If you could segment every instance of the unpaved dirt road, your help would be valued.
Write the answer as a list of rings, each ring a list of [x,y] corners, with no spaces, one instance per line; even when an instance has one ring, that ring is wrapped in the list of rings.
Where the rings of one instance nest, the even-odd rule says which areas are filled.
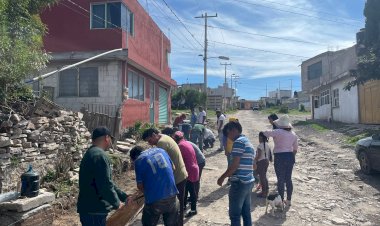
[[[359,166],[352,148],[344,148],[338,143],[339,135],[333,131],[329,131],[317,133],[306,126],[295,127],[296,132],[300,139],[300,149],[297,155],[295,168],[293,172],[294,189],[292,207],[284,212],[277,211],[274,216],[265,213],[265,200],[257,197],[253,191],[252,195],[252,218],[255,225],[368,225],[380,225],[380,175],[364,176],[359,170]],[[196,226],[201,225],[229,225],[228,208],[228,193],[229,187],[225,185],[220,188],[216,183],[218,177],[223,173],[227,166],[226,158],[223,153],[208,150],[206,154],[207,158],[207,164],[202,177],[201,188],[198,206],[198,215],[185,220],[186,225]],[[247,111],[240,111],[236,114],[243,126],[243,132],[252,142],[257,147],[259,131],[270,129],[266,116],[259,112]],[[276,191],[276,178],[274,173],[273,164],[270,164],[268,175],[271,191]],[[304,120],[306,116],[290,116],[294,120]],[[138,219],[133,225],[142,225]]]

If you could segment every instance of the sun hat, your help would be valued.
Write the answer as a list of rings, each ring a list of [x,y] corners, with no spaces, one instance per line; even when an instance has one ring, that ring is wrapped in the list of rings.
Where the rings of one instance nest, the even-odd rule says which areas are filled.
[[[292,126],[290,122],[290,119],[288,115],[284,115],[282,116],[278,119],[272,122],[277,126],[277,127],[285,129],[288,128],[292,128]]]

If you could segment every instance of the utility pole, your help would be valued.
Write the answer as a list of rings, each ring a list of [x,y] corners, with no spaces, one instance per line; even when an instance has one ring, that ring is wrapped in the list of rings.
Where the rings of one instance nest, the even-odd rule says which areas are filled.
[[[223,86],[224,95],[223,98],[223,110],[226,110],[226,106],[227,107],[225,103],[226,101],[226,90],[228,86],[227,81],[227,66],[229,66],[232,64],[230,63],[222,63],[220,64],[225,66],[225,80]]]
[[[290,98],[292,98],[293,94],[292,87],[292,80],[294,79],[290,79],[291,83],[291,94]]]
[[[268,92],[267,89],[268,91],[267,84],[266,82],[266,97],[268,97]]]
[[[204,92],[206,93],[206,100],[207,99],[207,50],[208,45],[207,34],[207,19],[213,17],[217,17],[217,14],[216,14],[212,16],[208,16],[206,12],[204,16],[203,14],[194,18],[204,18],[205,20],[205,28],[204,49],[204,59],[203,57],[204,63]],[[207,109],[207,100],[206,101],[206,104],[205,109]]]
[[[280,80],[279,82],[279,88],[278,97],[280,101],[281,104],[281,89]]]

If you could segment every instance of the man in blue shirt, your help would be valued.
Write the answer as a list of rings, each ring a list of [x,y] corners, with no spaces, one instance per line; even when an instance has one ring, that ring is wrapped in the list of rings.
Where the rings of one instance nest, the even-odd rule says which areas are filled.
[[[234,141],[231,155],[232,157],[232,162],[224,174],[216,181],[221,187],[225,178],[230,177],[231,186],[229,193],[229,214],[231,222],[231,226],[240,226],[241,217],[243,218],[244,226],[252,226],[251,211],[251,192],[254,180],[253,173],[253,161],[255,157],[255,152],[251,143],[242,133],[242,127],[239,122],[231,121],[225,125],[224,131],[225,131],[228,138]]]
[[[173,169],[173,165],[167,153],[163,149],[157,148],[152,148],[145,151],[142,147],[136,145],[130,152],[130,157],[134,162],[137,186],[144,194],[145,198],[145,205],[143,211],[142,222],[144,226],[148,226],[157,225],[158,221],[162,214],[165,226],[173,226],[177,225],[177,221],[179,208],[179,203],[177,199],[178,190],[177,190],[174,178]]]

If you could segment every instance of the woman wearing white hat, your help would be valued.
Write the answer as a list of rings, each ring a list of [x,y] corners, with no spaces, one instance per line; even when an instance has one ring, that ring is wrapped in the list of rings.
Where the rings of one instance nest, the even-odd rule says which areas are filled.
[[[278,128],[271,131],[264,132],[264,135],[268,137],[273,137],[274,145],[274,165],[275,171],[277,178],[277,188],[279,193],[284,201],[284,194],[285,186],[286,184],[287,198],[284,202],[287,206],[291,206],[291,200],[293,189],[292,179],[291,179],[293,167],[295,162],[295,156],[297,152],[298,148],[298,138],[292,130],[292,126],[288,115],[285,115],[274,121],[274,123]]]

